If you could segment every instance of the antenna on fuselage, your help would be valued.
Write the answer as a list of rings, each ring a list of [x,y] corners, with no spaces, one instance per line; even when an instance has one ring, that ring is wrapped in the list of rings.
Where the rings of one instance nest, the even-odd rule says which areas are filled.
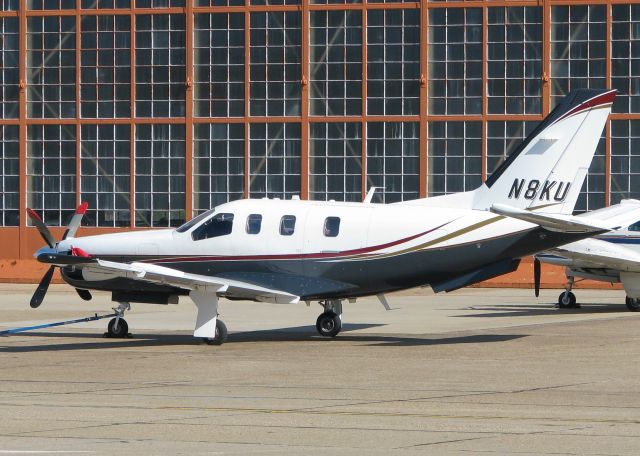
[[[363,201],[363,203],[371,203],[373,197],[377,189],[384,189],[384,187],[377,187],[373,186],[372,188],[371,186]]]

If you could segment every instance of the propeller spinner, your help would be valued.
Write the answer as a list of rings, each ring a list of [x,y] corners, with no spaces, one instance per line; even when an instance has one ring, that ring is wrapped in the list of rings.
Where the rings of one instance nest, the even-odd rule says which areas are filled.
[[[49,248],[57,250],[58,244],[52,234],[39,215],[34,210],[27,208],[27,215],[40,234],[43,239],[47,244]],[[47,271],[41,280],[39,285],[31,298],[30,305],[33,309],[40,306],[45,296],[52,278],[56,266],[52,265]],[[67,228],[61,240],[74,237],[81,224],[82,219],[88,207],[88,202],[83,202],[77,209],[67,227]],[[82,299],[87,300],[91,299],[90,291],[77,289],[78,294]]]

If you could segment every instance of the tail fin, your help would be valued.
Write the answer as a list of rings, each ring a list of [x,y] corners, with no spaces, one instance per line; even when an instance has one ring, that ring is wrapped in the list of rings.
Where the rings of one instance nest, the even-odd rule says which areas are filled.
[[[487,209],[496,203],[503,204],[522,209],[533,209],[543,207],[546,213],[572,213],[609,114],[616,94],[615,90],[580,89],[569,93],[562,101],[501,165],[474,194],[473,209]]]

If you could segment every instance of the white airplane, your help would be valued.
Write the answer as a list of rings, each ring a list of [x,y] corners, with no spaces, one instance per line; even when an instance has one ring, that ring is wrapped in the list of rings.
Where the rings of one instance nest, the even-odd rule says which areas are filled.
[[[563,308],[580,307],[572,290],[576,277],[593,280],[614,283],[622,283],[627,295],[625,302],[628,309],[635,312],[640,311],[640,201],[634,200],[624,200],[617,206],[631,216],[635,216],[632,224],[624,224],[622,228],[591,238],[578,241],[551,249],[534,256],[534,269],[536,292],[538,297],[540,278],[540,263],[544,263],[564,266],[567,279],[566,289],[558,296],[558,307]]]
[[[32,308],[41,304],[55,267],[60,267],[63,279],[77,290],[82,298],[90,299],[89,289],[111,291],[117,316],[109,322],[108,333],[115,337],[127,335],[128,326],[122,317],[130,302],[165,304],[177,303],[179,295],[188,295],[198,308],[194,336],[213,344],[223,344],[228,331],[218,316],[219,298],[290,304],[317,301],[325,308],[315,324],[321,336],[334,337],[342,327],[342,301],[375,294],[388,309],[384,293],[429,284],[436,292],[449,291],[515,270],[521,257],[620,227],[619,216],[575,217],[571,215],[616,94],[614,90],[578,90],[569,94],[477,190],[386,205],[371,203],[371,191],[363,203],[265,199],[245,199],[223,204],[187,222],[179,228],[75,237],[86,205],[80,206],[61,242],[57,242],[33,210],[28,213],[48,245],[35,254],[39,261],[52,265],[31,300]]]

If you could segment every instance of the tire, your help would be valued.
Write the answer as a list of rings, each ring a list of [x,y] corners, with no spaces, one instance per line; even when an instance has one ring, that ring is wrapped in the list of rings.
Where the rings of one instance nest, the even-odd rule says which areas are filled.
[[[221,345],[225,342],[227,338],[228,332],[227,328],[223,321],[217,318],[216,323],[216,329],[214,338],[204,338],[205,342],[210,345]]]
[[[625,300],[625,303],[629,311],[636,312],[640,311],[640,299],[636,298],[631,298],[627,296]]]
[[[577,307],[576,303],[576,299],[575,295],[571,292],[565,293],[567,292],[563,292],[559,295],[558,300],[558,304],[559,308],[572,308]]]
[[[122,318],[119,319],[117,330],[115,327],[116,321],[116,317],[110,320],[108,327],[108,336],[114,338],[126,338],[128,335],[128,325],[126,321]]]
[[[333,312],[329,311],[321,314],[318,318],[316,324],[316,328],[318,332],[321,336],[331,338],[336,336],[340,332],[342,324],[340,316]]]

